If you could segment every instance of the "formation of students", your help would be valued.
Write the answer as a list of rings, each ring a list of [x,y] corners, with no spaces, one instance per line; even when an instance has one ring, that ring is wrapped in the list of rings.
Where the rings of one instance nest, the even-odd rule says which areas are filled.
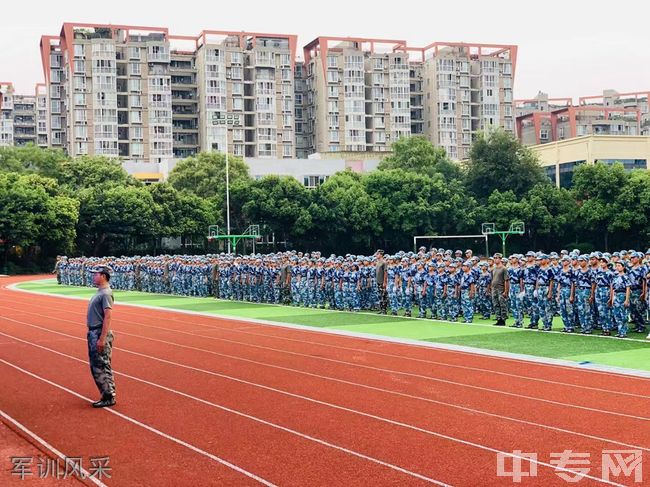
[[[106,264],[112,269],[112,288],[189,296],[212,296],[223,299],[351,311],[373,310],[383,314],[411,316],[414,311],[421,318],[472,323],[476,314],[487,320],[496,316],[496,326],[505,326],[507,317],[512,317],[512,327],[525,327],[524,319],[529,318],[526,328],[550,331],[554,316],[560,315],[564,333],[592,334],[597,329],[604,335],[627,336],[630,326],[637,332],[645,332],[649,309],[650,249],[645,254],[634,250],[609,253],[581,254],[578,250],[547,253],[529,251],[524,255],[477,257],[469,249],[465,252],[423,247],[416,252],[400,252],[386,257],[381,249],[372,256],[349,255],[324,257],[319,253],[289,252],[251,255],[211,254],[198,256],[176,255],[88,258],[58,258],[55,270],[59,283],[69,285],[93,285],[89,269]]]

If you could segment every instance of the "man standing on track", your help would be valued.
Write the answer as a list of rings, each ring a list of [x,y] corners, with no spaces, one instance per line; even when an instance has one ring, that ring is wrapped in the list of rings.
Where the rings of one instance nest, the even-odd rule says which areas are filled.
[[[503,255],[497,252],[494,256],[494,266],[492,273],[491,287],[493,307],[497,320],[494,326],[506,326],[507,313],[506,300],[509,294],[509,274],[507,270],[503,265],[502,261]]]
[[[379,299],[379,310],[378,314],[387,314],[388,303],[387,280],[387,265],[384,259],[384,250],[377,250],[376,253],[377,262],[375,272],[376,281]]]
[[[111,328],[112,308],[114,300],[110,284],[111,268],[107,266],[99,266],[93,269],[93,284],[98,287],[98,291],[91,299],[88,306],[87,319],[88,330],[87,335],[90,369],[97,387],[102,395],[100,399],[91,405],[96,408],[110,407],[116,404],[115,383],[111,366],[112,346],[114,337]]]

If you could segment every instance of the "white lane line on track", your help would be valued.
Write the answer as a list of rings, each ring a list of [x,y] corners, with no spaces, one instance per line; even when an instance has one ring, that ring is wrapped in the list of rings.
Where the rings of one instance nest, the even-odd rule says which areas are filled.
[[[174,314],[192,315],[215,319],[256,324],[311,333],[319,333],[323,335],[340,336],[352,339],[370,340],[375,342],[386,343],[439,351],[451,354],[479,356],[517,363],[528,363],[553,368],[566,369],[588,373],[618,377],[625,376],[640,380],[650,381],[650,371],[598,364],[584,364],[569,360],[558,359],[484,349],[473,347],[386,336],[344,330],[340,330],[277,322],[265,320],[178,309],[172,309],[133,303],[119,303],[123,306],[147,309]],[[40,295],[55,299],[67,299],[89,301],[82,297],[60,295],[18,288],[18,282],[5,287],[12,292]],[[649,343],[645,339],[626,339],[630,341],[636,341],[642,343]],[[589,335],[593,338],[608,338],[615,339],[615,337],[602,337]],[[524,332],[533,332],[536,330],[524,330]],[[341,312],[335,310],[331,312]]]
[[[455,409],[522,424],[599,441],[615,444],[629,448],[639,449],[650,452],[650,448],[626,443],[616,440],[578,432],[571,430],[502,415],[442,401],[372,386],[286,367],[257,361],[236,356],[153,338],[129,333],[122,331],[117,331],[121,335],[162,343],[181,348],[207,353],[221,357],[299,374],[334,382],[406,398],[444,406]],[[79,338],[32,324],[25,325],[51,333],[60,334],[80,341]],[[165,360],[115,346],[115,349],[157,360]],[[210,373],[213,371],[204,371]]]
[[[97,476],[92,474],[78,464],[74,464],[68,457],[42,438],[2,410],[0,408],[0,417],[11,424],[51,453],[65,462],[65,464],[70,464],[73,469],[79,469],[84,478],[100,487],[108,487],[107,485],[97,478]]]
[[[299,395],[282,391],[266,386],[185,365],[135,352],[127,351],[130,353],[207,374],[230,379],[238,382],[258,387],[333,408],[401,427],[468,446],[514,458],[519,458],[541,466],[549,467],[557,471],[563,471],[611,485],[621,485],[595,477],[590,476],[585,473],[571,469],[563,468],[541,461],[502,451],[488,446],[457,438],[430,430],[390,419]],[[219,409],[301,436],[329,446],[324,440],[317,439],[296,431],[221,405],[216,404],[180,391],[124,373],[114,371],[114,373],[182,396]],[[344,451],[404,472],[422,479],[420,475],[350,450],[344,449]],[[85,364],[85,361],[58,351],[47,348],[16,337],[12,337],[20,341],[53,353]],[[429,481],[438,485],[445,485],[438,481],[424,477]],[[12,336],[1,332],[5,336]],[[334,445],[335,448],[343,448]]]
[[[334,359],[278,349],[231,340],[212,337],[204,335],[199,335],[182,331],[146,325],[140,326],[184,334],[195,337],[204,338],[236,344],[258,349],[267,350],[297,356],[314,360],[319,360],[370,370],[397,375],[422,379],[434,382],[443,383],[486,392],[551,404],[564,407],[589,411],[593,412],[645,421],[650,421],[649,417],[640,416],[624,413],[574,404],[531,396],[474,385],[412,373],[403,372]],[[39,326],[6,317],[0,317],[2,319],[38,328]],[[68,321],[78,326],[78,323],[68,320],[57,318],[60,321]],[[44,314],[39,316],[47,318]],[[47,331],[51,331],[46,328],[42,328]],[[66,336],[70,335],[62,334]]]
[[[650,399],[650,395],[645,395],[569,383],[533,377],[481,368],[428,360],[360,349],[339,346],[304,340],[300,340],[272,335],[242,331],[246,329],[255,329],[251,327],[247,327],[232,329],[200,324],[190,321],[174,319],[170,321],[201,326],[205,329],[187,330],[176,330],[154,326],[121,318],[114,320],[118,322],[168,331],[175,331],[180,333],[193,334],[209,330],[213,331],[237,333],[270,339],[275,339],[331,348],[376,355],[434,365],[497,375],[544,383],[600,392],[645,399]],[[46,316],[39,313],[29,312],[5,306],[5,308],[42,317]],[[69,312],[60,308],[51,308],[56,311]],[[210,337],[215,340],[219,337]]]
[[[113,409],[104,408],[104,410],[153,433],[166,439],[178,444],[232,469],[266,486],[275,487],[275,485],[258,476],[239,467],[223,459],[203,450],[184,441],[176,438]],[[50,385],[87,402],[92,403],[93,400],[63,386],[24,369],[3,359],[0,358],[0,362],[36,379],[40,380]],[[37,345],[33,345],[42,348],[47,348]]]
[[[265,420],[191,395],[178,390],[124,373],[114,371],[114,374],[124,377],[164,390],[195,401],[253,421],[291,434],[364,460],[372,462],[412,477],[440,486],[450,486],[444,483],[398,466],[363,454],[300,432]],[[32,343],[26,340],[15,338],[19,341],[76,361],[87,364],[85,360]],[[56,384],[33,373],[28,374],[58,387],[83,399],[90,400],[64,387]],[[227,466],[235,467],[242,473],[247,472],[248,476],[268,485],[273,485],[262,479],[223,460]],[[154,431],[171,439],[172,437],[141,423],[136,420],[131,421]],[[15,365],[0,359],[4,363],[24,372],[29,373]],[[193,446],[192,450],[205,454],[212,455]],[[112,409],[107,410],[122,417],[129,418]],[[185,446],[190,445],[178,440]]]

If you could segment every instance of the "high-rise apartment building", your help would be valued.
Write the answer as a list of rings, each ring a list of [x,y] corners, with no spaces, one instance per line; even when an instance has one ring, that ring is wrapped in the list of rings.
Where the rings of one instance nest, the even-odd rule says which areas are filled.
[[[576,105],[571,98],[550,98],[544,93],[539,93],[535,98],[526,100],[516,100],[517,122],[517,134],[522,143],[526,145],[542,144],[587,135],[650,135],[650,113],[648,103],[650,92],[619,93],[614,90],[604,90],[602,95],[580,97]]]
[[[218,31],[203,31],[197,39],[196,63],[199,101],[200,150],[227,150],[236,155],[248,157],[290,158],[296,155],[295,143],[294,104],[295,94],[294,73],[297,36],[289,35]]]
[[[166,28],[65,23],[59,37],[46,36],[40,41],[50,108],[50,139],[53,146],[61,145],[72,156],[89,154],[156,162],[172,159],[172,112],[169,40]]]
[[[422,48],[408,46],[405,40],[320,36],[303,48],[304,60],[298,60],[296,35],[204,30],[197,36],[171,36],[167,28],[65,23],[58,36],[42,36],[41,43],[45,97],[35,101],[47,105],[46,117],[38,122],[37,140],[65,149],[71,155],[98,154],[140,162],[158,162],[190,156],[200,151],[218,150],[249,158],[302,158],[314,153],[348,153],[366,157],[389,151],[394,140],[414,134],[422,135],[443,148],[454,160],[466,157],[475,134],[492,126],[515,132],[512,92],[517,53],[517,46],[436,42]]]
[[[403,40],[319,37],[304,47],[304,64],[301,75],[304,82],[303,100],[304,106],[303,127],[309,152],[380,152],[389,150],[392,141],[411,134],[410,81],[410,71],[407,53],[393,51],[393,47],[406,44]]]
[[[14,126],[13,119],[14,97],[14,88],[12,82],[0,82],[0,146],[14,146]]]
[[[423,132],[431,142],[444,148],[451,159],[463,159],[467,157],[472,142],[477,132],[498,126],[514,134],[515,128],[513,104],[513,88],[517,54],[517,46],[436,42],[423,48],[406,48],[410,52],[420,52],[421,59],[415,62],[414,80],[421,82],[422,90],[413,93],[422,95],[423,118],[422,122]]]
[[[295,95],[294,74],[297,37],[289,35],[217,31],[204,31],[197,37],[169,35],[167,28],[64,23],[60,36],[44,36],[40,42],[49,103],[49,135],[52,145],[63,147],[73,156],[88,154],[116,156],[136,161],[155,162],[190,156],[201,150],[225,151],[247,157],[295,157],[294,99]],[[177,49],[172,46],[178,42],[189,43],[189,48]]]
[[[34,95],[26,95],[16,94],[12,82],[0,82],[0,146],[21,146],[32,144],[47,148],[47,101],[41,84],[37,85]]]
[[[423,48],[411,48],[402,40],[319,37],[305,47],[304,77],[306,84],[307,135],[311,152],[339,152],[387,151],[394,140],[413,134],[423,134],[435,144],[444,147],[450,157],[457,159],[466,157],[475,133],[490,127],[501,127],[514,134],[513,85],[517,51],[516,46],[467,44],[461,43],[434,43]]]

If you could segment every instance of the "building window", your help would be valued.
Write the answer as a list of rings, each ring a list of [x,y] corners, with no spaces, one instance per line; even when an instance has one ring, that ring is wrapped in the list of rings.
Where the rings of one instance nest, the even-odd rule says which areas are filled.
[[[129,74],[132,75],[140,75],[141,73],[141,67],[140,63],[134,62],[130,63],[129,64]]]
[[[232,64],[242,64],[242,53],[240,52],[231,52],[230,55]]]
[[[308,176],[304,176],[303,180],[304,186],[310,189],[314,189],[324,183],[328,178],[328,176],[322,175],[312,175]]]
[[[131,156],[134,157],[143,157],[144,155],[144,144],[139,142],[134,142],[130,144],[130,148]]]
[[[610,165],[618,163],[622,164],[627,171],[638,169],[647,169],[647,159],[600,159],[596,161],[605,164]]]
[[[585,163],[585,160],[563,163],[559,164],[559,169],[560,187],[565,188],[570,188],[573,184],[573,175],[576,167],[581,164]]]

